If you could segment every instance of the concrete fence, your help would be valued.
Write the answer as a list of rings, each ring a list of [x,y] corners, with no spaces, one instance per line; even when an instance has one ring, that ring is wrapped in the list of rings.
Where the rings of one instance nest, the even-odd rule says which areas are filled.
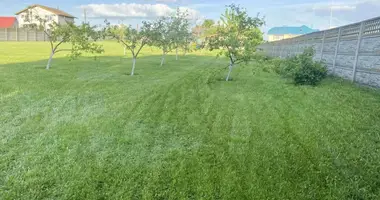
[[[0,28],[0,41],[47,41],[48,39],[47,35],[42,31],[26,29],[22,28]]]
[[[361,22],[323,31],[312,33],[289,39],[273,42],[263,44],[258,47],[270,56],[283,58],[301,54],[305,48],[313,47],[316,52],[314,59],[325,63],[328,67],[329,73],[363,84],[380,87],[380,17],[367,20]]]

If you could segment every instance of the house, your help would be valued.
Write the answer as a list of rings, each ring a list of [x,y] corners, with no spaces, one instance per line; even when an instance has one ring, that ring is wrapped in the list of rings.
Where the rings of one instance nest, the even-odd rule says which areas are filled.
[[[18,26],[18,22],[16,17],[0,17],[0,28],[17,28]]]
[[[41,5],[36,4],[31,6],[30,6],[16,13],[19,26],[20,27],[29,26],[27,25],[35,24],[39,24],[39,22],[36,18],[36,16],[38,16],[42,18],[45,18],[47,21],[46,25],[53,24],[51,23],[55,22],[59,24],[64,24],[68,22],[74,23],[74,19],[75,17],[61,10]]]
[[[303,26],[297,27],[290,27],[286,26],[280,27],[275,27],[271,28],[268,32],[268,40],[269,42],[274,41],[276,41],[284,39],[291,38],[302,35],[318,31],[320,31],[316,29],[312,29],[304,25]]]

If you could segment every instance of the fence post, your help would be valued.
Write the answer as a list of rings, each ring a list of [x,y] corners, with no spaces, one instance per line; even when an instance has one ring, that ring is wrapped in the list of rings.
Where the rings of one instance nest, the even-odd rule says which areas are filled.
[[[308,41],[306,37],[304,40],[304,48],[302,52],[300,53],[302,54],[304,52],[305,48],[309,47],[308,46]]]
[[[336,45],[335,50],[334,58],[333,63],[333,74],[335,74],[336,61],[338,52],[340,45],[341,29],[343,28],[339,28],[338,36]]]
[[[355,55],[355,59],[353,68],[353,72],[352,81],[354,82],[356,78],[356,72],[357,66],[360,47],[362,36],[362,35],[364,28],[364,22],[361,22],[360,27],[360,29],[358,37],[357,45]]]
[[[37,36],[38,37],[37,29],[35,29],[35,41],[39,41],[38,40]]]
[[[25,41],[28,41],[28,32],[30,31],[26,30],[26,36],[24,37],[26,37]]]
[[[288,45],[289,41],[286,41],[285,44],[285,56],[283,57],[287,58],[288,52]],[[288,38],[288,40],[289,40],[289,39]]]
[[[288,56],[287,57],[288,53],[288,45],[289,41],[286,41],[285,44],[285,56],[283,57],[287,58]],[[290,40],[289,38],[288,40]]]
[[[273,42],[272,47],[272,57],[275,57],[275,44]]]
[[[300,41],[298,37],[297,44],[297,52],[296,54],[297,56],[300,51]]]
[[[18,36],[18,26],[16,26],[16,41],[19,41]]]
[[[6,27],[4,30],[5,37],[5,41],[8,41],[8,31]]]
[[[296,49],[297,45],[297,40],[295,39],[292,44],[291,56],[294,56],[296,54],[297,48]]]
[[[287,43],[286,48],[286,53],[285,58],[288,58],[289,56],[289,48],[291,41],[290,39]]]
[[[319,61],[322,61],[324,48],[325,39],[326,35],[326,31],[324,31],[323,36],[321,50],[321,51],[320,55],[321,53]]]

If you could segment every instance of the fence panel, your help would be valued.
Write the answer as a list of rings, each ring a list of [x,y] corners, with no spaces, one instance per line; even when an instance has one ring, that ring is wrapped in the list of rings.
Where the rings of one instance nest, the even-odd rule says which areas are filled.
[[[259,46],[267,55],[274,57],[279,57],[283,58],[297,55],[301,53],[308,47],[313,47],[316,52],[313,60],[320,60],[325,63],[328,68],[329,73],[363,84],[380,87],[380,17],[332,29],[312,33],[284,40],[266,43]]]
[[[47,38],[46,34],[42,31],[29,29],[19,28],[10,28],[4,29],[6,28],[0,28],[0,42],[5,41],[45,41],[48,39]]]

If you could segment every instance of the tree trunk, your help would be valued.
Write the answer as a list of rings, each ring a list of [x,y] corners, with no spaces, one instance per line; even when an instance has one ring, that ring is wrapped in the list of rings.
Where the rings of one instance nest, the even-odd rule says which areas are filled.
[[[228,76],[227,74],[226,81],[229,81],[229,78],[233,68],[233,64],[234,63],[230,62]]]
[[[178,60],[178,46],[176,49],[176,60]]]
[[[164,51],[161,59],[161,65],[160,66],[162,67],[164,63],[165,59],[165,53]]]
[[[133,63],[132,67],[131,76],[135,75],[134,74],[135,66],[136,62],[136,58],[134,55],[133,59]]]
[[[46,69],[49,70],[51,65],[52,60],[54,55],[54,51],[52,51],[47,64]]]

